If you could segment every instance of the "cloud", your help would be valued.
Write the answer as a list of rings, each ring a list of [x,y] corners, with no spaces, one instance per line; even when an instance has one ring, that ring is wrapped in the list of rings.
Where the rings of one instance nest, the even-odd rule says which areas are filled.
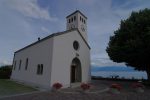
[[[125,0],[122,2],[119,0],[113,0],[112,6],[112,10],[113,10],[115,14],[119,16],[123,19],[128,18],[126,17],[130,16],[131,12],[134,11],[138,11],[145,8],[149,8],[149,5],[150,1],[148,0],[143,1],[145,0],[131,0],[133,1],[129,0]]]
[[[77,0],[78,3],[86,4],[91,5],[95,3],[97,1],[95,0]]]
[[[107,45],[109,41],[109,37],[112,35],[114,31],[118,29],[120,22],[121,19],[125,19],[129,16],[133,9],[135,11],[145,8],[149,8],[150,0],[94,0],[59,0],[61,1],[55,0],[0,0],[0,35],[1,33],[0,41],[1,51],[3,51],[4,52],[0,52],[1,57],[4,60],[10,59],[8,61],[12,62],[13,52],[37,40],[37,37],[44,37],[51,33],[59,31],[63,31],[66,25],[65,18],[66,15],[71,13],[72,12],[76,9],[78,9],[84,13],[88,18],[88,34],[89,40],[88,38],[91,48],[91,58],[92,64],[103,66],[106,65],[118,65],[117,63],[113,63],[109,58],[105,50]],[[8,40],[7,42],[5,41]]]
[[[109,38],[112,34],[113,36],[114,31],[118,29],[120,24],[121,19],[125,19],[129,17],[132,11],[138,11],[138,10],[146,8],[149,5],[150,1],[136,0],[110,0],[106,0],[103,2],[101,0],[97,1],[96,1],[95,5],[89,7],[87,15],[88,19],[88,32],[89,42],[92,49],[91,50],[91,60],[92,64],[102,66],[116,66],[125,65],[123,64],[119,64],[114,62],[110,60],[106,52],[107,51],[105,51],[109,41]]]
[[[50,33],[50,30],[45,27],[42,26],[41,29],[44,33]]]
[[[37,2],[37,0],[8,0],[10,1],[6,0],[9,1],[6,3],[9,3],[11,8],[17,11],[23,15],[31,18],[38,19],[42,19],[46,20],[53,21],[57,20],[57,18],[54,18],[50,16],[48,9],[44,9],[39,6]]]
[[[123,63],[116,63],[112,61],[108,58],[96,58],[92,59],[92,65],[95,65],[100,67],[109,66],[125,66],[125,64]]]
[[[8,61],[6,61],[2,60],[4,61],[0,60],[0,67],[4,65],[9,65],[12,64]]]

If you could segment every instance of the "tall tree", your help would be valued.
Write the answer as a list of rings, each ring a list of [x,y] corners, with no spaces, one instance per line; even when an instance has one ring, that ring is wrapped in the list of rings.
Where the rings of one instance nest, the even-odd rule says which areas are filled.
[[[121,21],[120,28],[114,32],[114,35],[110,37],[110,40],[106,49],[107,52],[111,60],[115,61],[113,62],[119,62],[117,63],[124,62],[126,65],[134,67],[137,70],[142,70],[147,72],[148,78],[150,81],[150,9],[143,9],[145,10],[141,10],[138,12],[132,12],[130,17],[128,19],[124,20]]]

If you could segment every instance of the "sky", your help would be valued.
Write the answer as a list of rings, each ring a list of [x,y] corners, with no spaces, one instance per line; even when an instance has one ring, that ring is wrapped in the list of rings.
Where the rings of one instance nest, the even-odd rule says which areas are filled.
[[[110,60],[105,50],[107,46],[109,41],[109,37],[113,35],[114,31],[118,29],[120,24],[120,21],[125,19],[129,17],[132,11],[138,11],[145,8],[150,8],[150,0],[0,0],[0,65],[11,64],[13,59],[14,52],[36,41],[38,37],[42,38],[47,36],[53,33],[64,31],[66,30],[66,16],[79,9],[84,15],[88,17],[88,42],[91,48],[91,64],[101,66],[121,66],[125,63],[115,63]]]

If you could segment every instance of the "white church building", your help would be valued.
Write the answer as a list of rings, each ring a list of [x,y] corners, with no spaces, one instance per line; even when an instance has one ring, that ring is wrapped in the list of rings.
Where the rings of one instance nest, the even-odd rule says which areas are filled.
[[[57,82],[61,83],[64,87],[70,87],[75,83],[89,82],[91,78],[90,67],[90,46],[88,45],[87,38],[87,17],[82,13],[78,10],[71,14],[66,17],[67,22],[66,27],[66,31],[55,33],[50,35],[31,44],[19,50],[14,53],[13,64],[11,79],[17,81],[22,82],[25,84],[31,85],[37,87],[45,88],[50,89],[53,84]]]

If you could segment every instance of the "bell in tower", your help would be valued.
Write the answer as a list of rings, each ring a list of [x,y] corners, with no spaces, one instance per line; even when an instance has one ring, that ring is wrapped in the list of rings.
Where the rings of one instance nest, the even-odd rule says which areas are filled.
[[[69,30],[74,29],[78,29],[80,33],[81,33],[85,40],[87,40],[87,17],[82,13],[78,10],[74,12],[66,17],[67,23],[66,29]]]

